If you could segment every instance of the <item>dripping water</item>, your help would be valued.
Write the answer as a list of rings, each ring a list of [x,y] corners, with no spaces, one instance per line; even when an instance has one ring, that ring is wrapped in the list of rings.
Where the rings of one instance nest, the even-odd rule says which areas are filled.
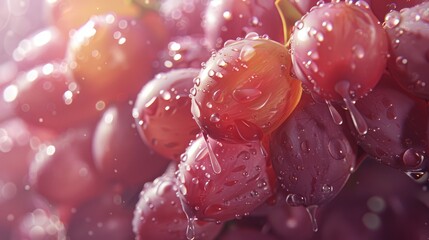
[[[207,135],[205,134],[204,133],[204,138],[206,143],[212,168],[215,174],[217,174],[221,173],[221,169],[222,170],[218,160],[214,152],[210,143]]]
[[[313,205],[306,207],[307,212],[309,215],[310,219],[312,223],[312,230],[315,232],[319,231],[318,230],[318,225],[316,217],[317,212],[318,208],[318,206],[316,205]]]
[[[341,125],[343,122],[343,120],[340,114],[337,110],[332,104],[331,101],[326,100],[326,103],[328,107],[330,113],[333,120],[336,125]]]
[[[357,131],[360,135],[364,135],[367,133],[368,129],[367,123],[356,107],[352,101],[349,93],[350,83],[347,81],[341,81],[335,85],[335,90],[343,99],[344,103],[345,103],[348,110],[352,119],[354,125]]]

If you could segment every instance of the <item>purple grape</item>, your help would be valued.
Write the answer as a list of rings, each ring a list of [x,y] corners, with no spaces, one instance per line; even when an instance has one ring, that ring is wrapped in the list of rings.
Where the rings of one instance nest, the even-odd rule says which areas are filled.
[[[388,64],[388,68],[392,75],[402,88],[415,95],[429,100],[429,15],[428,11],[429,7],[429,1],[411,8],[407,8],[400,11],[393,11],[386,15],[384,26],[388,35],[390,46],[390,58]]]
[[[286,201],[293,206],[316,206],[327,202],[337,195],[347,180],[350,174],[355,167],[356,155],[357,149],[349,134],[345,126],[338,126],[330,119],[331,117],[327,107],[324,103],[318,103],[313,100],[309,94],[303,94],[300,102],[297,107],[291,115],[273,134],[271,140],[271,157],[274,169],[276,171],[280,185],[286,193]]]
[[[370,94],[356,102],[356,108],[360,111],[368,126],[368,132],[364,135],[359,135],[353,129],[352,131],[362,149],[374,158],[389,166],[407,171],[417,171],[424,170],[428,156],[429,118],[428,108],[425,101],[419,99],[407,94],[391,79],[389,75],[385,74],[380,82]]]

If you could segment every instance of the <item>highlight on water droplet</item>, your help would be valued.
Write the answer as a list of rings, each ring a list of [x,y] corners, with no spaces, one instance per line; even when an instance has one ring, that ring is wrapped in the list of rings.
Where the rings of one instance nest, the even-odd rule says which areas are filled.
[[[312,223],[312,228],[314,232],[317,232],[318,230],[318,225],[316,216],[317,214],[318,206],[316,205],[312,205],[307,207],[306,208],[306,209],[309,215],[310,219]]]
[[[365,135],[368,131],[368,127],[366,121],[357,109],[353,102],[352,102],[349,91],[350,87],[350,83],[347,81],[341,81],[335,85],[335,91],[341,96],[342,96],[344,102],[349,112],[356,130],[357,130],[358,134],[363,135]]]

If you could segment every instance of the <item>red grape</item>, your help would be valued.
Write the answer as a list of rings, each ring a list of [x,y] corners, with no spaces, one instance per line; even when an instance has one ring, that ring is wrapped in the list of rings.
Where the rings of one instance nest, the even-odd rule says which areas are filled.
[[[81,93],[78,85],[69,78],[67,68],[57,63],[47,63],[22,74],[14,81],[4,89],[3,96],[6,102],[11,102],[15,109],[16,114],[28,123],[59,131],[63,131],[69,127],[79,125],[91,121],[99,115],[104,105],[103,101],[97,101],[90,96]]]
[[[387,54],[387,38],[384,30],[365,2],[359,0],[356,4],[340,2],[335,2],[318,5],[296,22],[291,40],[292,59],[295,72],[305,87],[328,101],[344,102],[354,119],[355,125],[361,134],[365,134],[368,129],[354,106],[352,101],[365,95],[377,84],[386,66]]]
[[[333,121],[325,120],[330,118],[329,112],[324,103],[318,103],[313,100],[309,94],[303,94],[300,102],[295,110],[287,120],[272,134],[271,143],[271,158],[273,162],[273,167],[277,174],[280,185],[286,193],[286,202],[292,206],[304,206],[308,207],[321,205],[333,199],[340,191],[355,167],[356,155],[357,149],[353,143],[351,136],[345,126],[338,126]]]
[[[45,0],[47,10],[50,15],[52,23],[62,31],[64,36],[69,36],[71,30],[76,30],[86,23],[93,15],[113,14],[123,16],[138,16],[141,12],[138,6],[129,1],[130,2],[119,0],[93,0],[89,1],[85,0]]]
[[[149,147],[145,146],[138,133],[132,115],[132,106],[127,103],[118,104],[112,105],[105,111],[96,128],[92,142],[92,150],[97,171],[109,181],[118,182],[130,186],[142,186],[146,181],[151,181],[164,172],[164,170],[170,161],[154,153]]]
[[[45,144],[36,155],[31,165],[30,174],[30,182],[36,191],[53,203],[67,204],[73,206],[75,206],[97,195],[103,186],[91,163],[92,160],[90,142],[92,134],[85,130],[80,129],[68,134],[63,135],[61,139],[57,139],[54,144]]]
[[[252,33],[242,40],[229,42],[209,59],[196,79],[194,87],[191,91],[192,99],[192,114],[204,133],[215,139],[233,142],[258,141],[263,135],[273,131],[292,111],[299,100],[301,93],[300,83],[290,75],[291,67],[290,55],[285,47],[273,41],[258,37],[257,33]]]
[[[429,99],[429,14],[427,10],[429,7],[429,2],[425,2],[412,8],[403,9],[401,12],[393,11],[386,15],[385,28],[388,34],[390,45],[390,58],[388,62],[388,68],[392,75],[402,87],[409,92],[426,99]]]
[[[367,135],[359,135],[354,132],[359,144],[365,152],[383,163],[393,167],[408,171],[420,171],[426,169],[428,154],[429,125],[429,115],[428,108],[425,101],[411,96],[402,91],[402,90],[389,75],[385,74],[380,82],[368,96],[356,102],[356,106],[369,126]]]
[[[188,0],[184,1],[170,0],[161,0],[160,13],[164,18],[169,29],[173,36],[199,35],[203,34],[202,22],[203,14],[205,13],[209,0]]]
[[[178,190],[174,173],[176,166],[171,166],[162,176],[156,179],[151,183],[146,184],[140,195],[140,199],[136,207],[134,215],[133,225],[137,240],[144,239],[157,239],[161,240],[166,239],[187,239],[186,230],[188,223],[187,217],[183,211],[179,199],[176,194]],[[211,223],[200,221],[195,222],[194,236],[197,239],[214,239],[222,227],[222,224]]]
[[[155,59],[157,51],[165,40],[161,39],[155,39],[149,27],[150,23],[146,22],[142,19],[138,19],[122,17],[116,17],[109,13],[108,15],[98,16],[92,18],[74,34],[69,44],[68,55],[69,66],[72,72],[73,77],[80,86],[82,92],[101,98],[107,98],[107,100],[128,100],[134,97],[145,82],[149,80],[152,75],[152,63]]]
[[[186,149],[190,141],[194,139],[199,132],[198,126],[193,119],[190,111],[191,103],[189,96],[189,90],[193,85],[193,79],[199,74],[199,69],[182,69],[178,70],[173,70],[169,72],[159,74],[142,88],[137,98],[133,112],[134,117],[138,125],[139,132],[146,144],[152,148],[157,152],[168,158],[180,162],[180,156]]]
[[[377,84],[386,64],[387,46],[386,35],[383,29],[369,9],[363,6],[359,6],[342,2],[321,4],[316,7],[296,23],[293,33],[291,45],[294,70],[303,82],[305,86],[328,100],[341,100],[346,97],[337,90],[345,81],[349,87],[346,92],[353,98],[359,98],[368,92]]]
[[[31,69],[35,66],[49,62],[56,61],[61,61],[65,57],[67,45],[67,39],[61,34],[57,28],[53,27],[49,27],[38,31],[27,38],[20,41],[19,45],[13,52],[13,58],[17,65],[20,71]]]
[[[71,217],[70,222],[68,225],[67,234],[69,240],[101,240],[110,239],[114,240],[129,239],[133,239],[133,236],[131,223],[133,215],[132,208],[123,205],[121,196],[116,194],[106,193],[108,194],[102,194],[97,198],[85,203],[77,208]]]
[[[229,220],[247,215],[258,206],[265,202],[272,194],[274,187],[272,169],[267,156],[262,147],[258,142],[252,143],[241,143],[237,144],[221,142],[208,138],[206,141],[202,135],[190,144],[190,146],[182,157],[182,162],[179,167],[178,179],[179,183],[179,194],[185,211],[190,219],[196,218],[201,220],[214,221],[224,221]]]
[[[247,33],[255,32],[261,35],[266,35],[275,41],[282,43],[284,42],[284,36],[282,24],[282,21],[273,0],[246,0],[241,1],[219,0],[215,1],[210,1],[204,17],[204,30],[207,41],[208,49],[220,49],[228,39],[243,38]]]
[[[310,11],[311,8],[315,6],[316,6],[319,1],[320,0],[288,0],[301,14],[305,14]]]
[[[185,68],[196,68],[200,69],[202,63],[207,61],[210,57],[210,53],[202,44],[205,39],[198,37],[185,36],[181,37],[173,38],[168,44],[168,48],[163,50],[159,55],[158,60],[154,63],[154,67],[157,73],[166,72],[172,69]]]

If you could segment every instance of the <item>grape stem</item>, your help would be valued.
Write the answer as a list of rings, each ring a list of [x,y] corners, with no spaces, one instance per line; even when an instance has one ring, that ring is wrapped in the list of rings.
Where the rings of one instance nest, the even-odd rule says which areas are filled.
[[[290,23],[291,22],[294,22],[299,19],[301,18],[301,14],[294,8],[288,0],[275,0],[275,5],[278,11],[282,21],[284,36],[285,45],[288,46],[290,38],[289,29],[287,25],[288,19]]]

